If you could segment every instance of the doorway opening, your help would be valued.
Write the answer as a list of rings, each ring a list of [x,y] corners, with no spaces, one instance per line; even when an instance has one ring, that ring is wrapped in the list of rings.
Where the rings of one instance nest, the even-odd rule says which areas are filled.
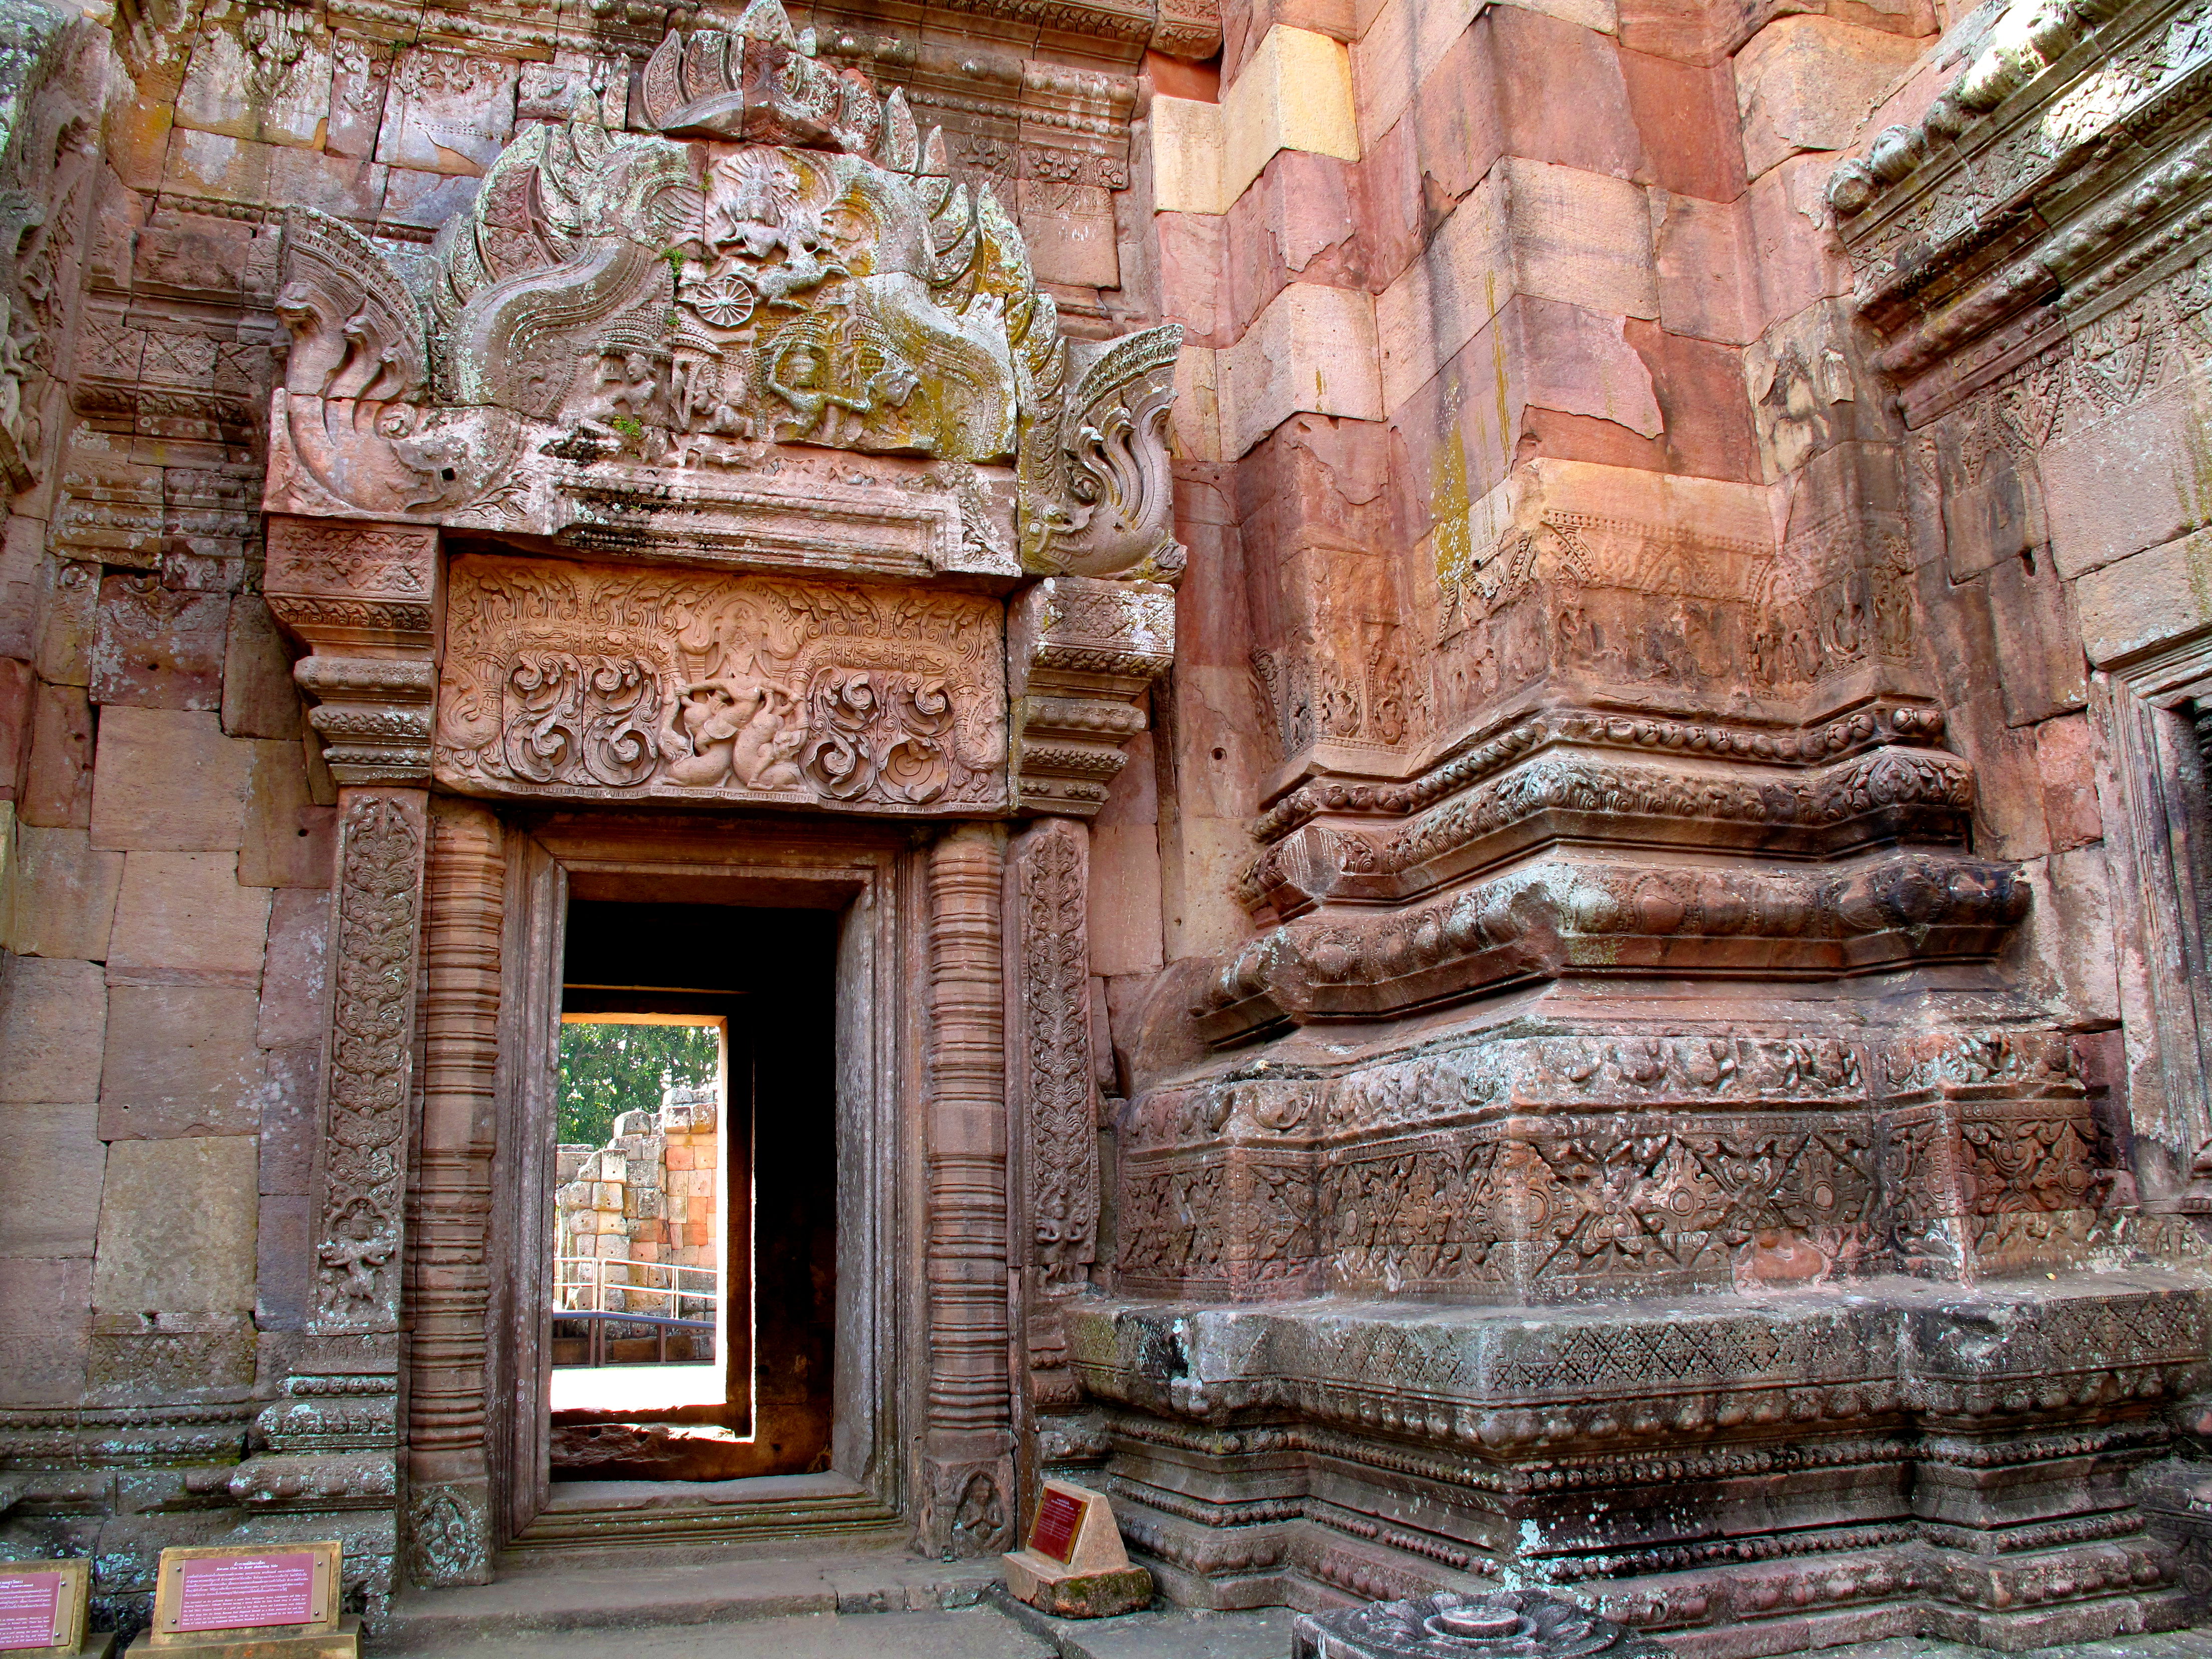
[[[830,1462],[836,1289],[836,915],[827,911],[577,900],[567,907],[556,1097],[556,1172],[545,1275],[551,1325],[547,1474],[553,1481],[716,1480],[820,1472]]]

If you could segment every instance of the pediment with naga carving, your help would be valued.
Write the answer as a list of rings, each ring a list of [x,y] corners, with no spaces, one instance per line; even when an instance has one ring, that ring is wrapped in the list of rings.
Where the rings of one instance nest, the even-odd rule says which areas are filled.
[[[497,798],[811,808],[902,817],[1097,812],[1172,648],[1176,544],[1165,428],[1181,329],[1165,325],[1103,342],[1066,339],[1013,222],[988,189],[953,177],[939,133],[920,131],[902,97],[818,61],[774,0],[757,0],[735,24],[669,33],[642,76],[643,131],[619,131],[586,93],[567,120],[521,130],[427,251],[395,250],[308,208],[287,213],[278,307],[293,339],[271,415],[268,594],[277,616],[313,649],[299,674],[342,781],[419,781]],[[380,573],[404,566],[414,585],[400,595]]]
[[[734,26],[671,33],[646,69],[640,101],[649,131],[620,131],[588,94],[565,123],[526,126],[494,161],[474,202],[422,252],[395,251],[310,208],[287,213],[279,307],[293,341],[274,406],[267,506],[289,514],[422,523],[732,568],[913,580],[942,573],[1012,580],[1025,574],[1171,580],[1179,568],[1164,432],[1181,330],[1170,325],[1103,342],[1065,339],[1012,219],[991,191],[954,179],[939,133],[921,131],[902,97],[817,60],[774,0],[758,0]]]

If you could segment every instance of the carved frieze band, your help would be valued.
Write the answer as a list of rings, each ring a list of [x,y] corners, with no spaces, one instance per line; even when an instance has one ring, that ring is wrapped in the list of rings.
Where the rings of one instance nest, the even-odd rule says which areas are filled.
[[[406,1120],[413,1056],[414,1013],[425,849],[427,797],[420,791],[348,789],[342,796],[332,951],[333,995],[321,1117],[317,1281],[311,1329],[319,1333],[392,1331],[398,1329],[406,1162]]]
[[[453,561],[435,770],[441,784],[471,793],[576,799],[781,805],[904,815],[981,815],[1000,811],[1005,799],[1006,729],[999,604],[979,595],[470,556]]]
[[[2096,1128],[2061,1032],[1946,1033],[1875,1045],[1839,1038],[1699,1034],[1507,1040],[1389,1060],[1316,1079],[1242,1076],[1159,1088],[1131,1103],[1121,1122],[1121,1285],[1139,1295],[1261,1295],[1467,1291],[1563,1297],[1633,1283],[1644,1291],[1812,1282],[1899,1269],[1931,1276],[2075,1261],[2110,1239]]]
[[[490,1582],[492,1551],[487,1460],[487,1325],[492,1284],[484,1243],[491,1212],[501,969],[501,922],[506,863],[498,820],[482,805],[447,799],[433,805],[425,934],[422,1116],[410,1204],[408,1292],[412,1336],[409,1352],[407,1562],[410,1581],[424,1587]]]

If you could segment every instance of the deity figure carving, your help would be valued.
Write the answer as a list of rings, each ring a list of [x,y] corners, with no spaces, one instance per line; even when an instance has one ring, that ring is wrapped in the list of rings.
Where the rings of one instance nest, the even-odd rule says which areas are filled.
[[[784,445],[920,461],[961,518],[966,554],[1000,573],[1158,577],[1179,572],[1164,433],[1182,330],[1169,325],[1103,343],[1065,340],[1010,214],[989,188],[954,180],[941,132],[920,131],[902,93],[881,96],[857,70],[832,70],[774,0],[758,0],[732,26],[672,30],[645,69],[639,102],[653,133],[619,132],[588,76],[563,86],[565,121],[526,125],[490,165],[473,205],[442,228],[427,256],[392,252],[309,208],[287,215],[279,309],[295,339],[276,413],[271,503],[307,515],[428,518],[452,526],[556,536],[586,522],[610,489],[649,499],[666,469],[774,474]]]

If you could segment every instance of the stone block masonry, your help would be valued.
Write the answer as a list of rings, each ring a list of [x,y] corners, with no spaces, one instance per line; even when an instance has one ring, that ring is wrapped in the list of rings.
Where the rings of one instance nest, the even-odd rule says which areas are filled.
[[[1689,1659],[1905,1636],[2026,1649],[2203,1619],[2212,1166],[2212,513],[2201,483],[2212,348],[2212,34],[2195,0],[1650,4],[1648,0],[950,0],[922,18],[799,3],[52,9],[17,0],[0,33],[0,1547],[90,1556],[99,1623],[137,1625],[164,1546],[343,1538],[347,1608],[385,1631],[396,1595],[705,1542],[725,1558],[895,1544],[962,1563],[1008,1548],[1050,1479],[1109,1493],[1138,1564],[1180,1604],[1302,1609],[1509,1583],[1568,1592]],[[763,1233],[759,1285],[804,1315],[741,1451],[789,1480],[706,1493],[550,1480],[548,1263],[649,1274],[715,1259],[717,1139],[697,1101],[626,1119],[605,1146],[553,1146],[565,896],[710,915],[798,906],[763,984],[819,946],[807,1110],[836,1212]]]

